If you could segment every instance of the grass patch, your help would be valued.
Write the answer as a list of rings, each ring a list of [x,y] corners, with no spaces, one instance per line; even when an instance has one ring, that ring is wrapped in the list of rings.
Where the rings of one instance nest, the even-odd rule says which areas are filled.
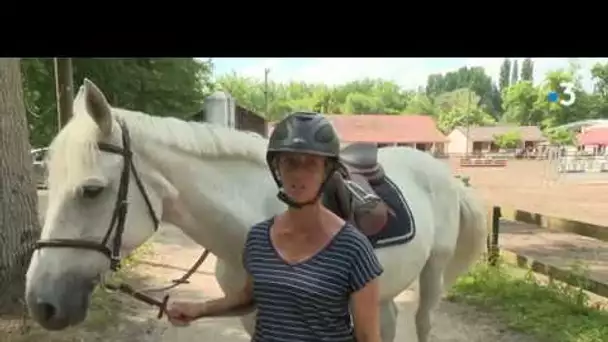
[[[110,336],[106,336],[117,329],[108,329],[108,327],[118,327],[123,316],[128,313],[121,300],[125,296],[119,293],[114,294],[98,287],[94,291],[86,321],[82,325],[57,332],[50,332],[43,329],[36,323],[29,318],[25,305],[20,319],[7,319],[0,316],[0,342],[35,342],[44,341],[48,342],[107,341]],[[125,282],[134,277],[134,269],[142,258],[152,252],[151,244],[147,243],[137,249],[121,262],[121,269],[110,277],[109,282]]]
[[[583,290],[563,283],[551,282],[545,285],[540,283],[531,271],[523,273],[513,267],[499,262],[497,267],[492,267],[481,261],[466,275],[461,277],[451,289],[448,298],[455,301],[460,301],[487,309],[496,313],[509,328],[531,335],[544,341],[559,342],[608,342],[608,312],[597,306],[591,304],[588,296]]]

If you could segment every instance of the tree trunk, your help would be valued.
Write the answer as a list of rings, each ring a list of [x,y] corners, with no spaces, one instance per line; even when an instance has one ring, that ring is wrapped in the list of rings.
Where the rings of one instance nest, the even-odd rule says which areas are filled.
[[[35,240],[39,237],[40,227],[37,212],[38,198],[32,175],[32,159],[30,155],[29,135],[24,104],[20,65],[20,60],[13,58],[0,59],[0,307],[0,311],[11,306],[12,303],[18,303],[23,296],[23,289],[25,274],[33,248]]]

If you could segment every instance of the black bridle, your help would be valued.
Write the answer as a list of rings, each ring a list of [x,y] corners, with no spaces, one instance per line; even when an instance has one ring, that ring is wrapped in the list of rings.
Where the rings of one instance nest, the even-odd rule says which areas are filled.
[[[119,121],[122,132],[122,147],[102,142],[98,142],[98,146],[101,151],[121,155],[124,162],[119,185],[115,206],[108,230],[101,242],[78,239],[49,239],[37,241],[35,249],[48,248],[74,248],[98,251],[110,259],[110,269],[115,272],[119,269],[121,260],[120,255],[120,250],[125,227],[125,223],[128,210],[128,203],[127,199],[130,180],[130,172],[132,171],[136,184],[142,195],[146,203],[149,213],[154,225],[154,231],[158,230],[159,224],[159,220],[152,206],[148,195],[145,189],[133,162],[133,155],[130,146],[130,138],[128,128]],[[113,239],[109,248],[108,244],[113,232]]]
[[[132,173],[137,186],[145,201],[150,217],[153,222],[155,232],[159,229],[160,221],[154,210],[147,192],[133,162],[133,154],[131,148],[129,131],[123,121],[118,121],[122,131],[122,147],[102,142],[98,143],[99,150],[106,152],[121,155],[123,159],[123,166],[115,206],[108,230],[101,242],[79,239],[52,238],[38,240],[35,245],[35,250],[46,248],[72,248],[98,251],[106,256],[110,261],[110,270],[117,271],[120,267],[121,260],[120,253],[128,209],[128,203],[127,199],[130,182],[130,173]],[[159,307],[158,319],[165,311],[169,295],[165,296],[162,302],[135,290],[127,284],[115,285],[105,284],[106,288],[113,290],[118,290],[146,303]],[[209,252],[205,249],[201,256],[181,279],[173,281],[173,285],[159,289],[164,291],[183,283],[188,283],[188,279],[205,260]],[[113,236],[111,245],[107,246]]]

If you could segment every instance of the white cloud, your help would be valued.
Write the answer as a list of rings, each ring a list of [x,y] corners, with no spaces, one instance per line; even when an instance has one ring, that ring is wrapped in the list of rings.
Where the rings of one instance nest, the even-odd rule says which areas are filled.
[[[233,70],[242,75],[263,79],[265,68],[271,68],[270,79],[277,81],[290,81],[321,82],[327,84],[339,84],[366,77],[393,80],[405,88],[410,89],[425,85],[428,75],[436,73],[443,73],[456,70],[463,66],[480,66],[485,68],[487,74],[497,81],[500,68],[503,58],[304,58],[300,59],[282,58],[268,58],[264,59],[239,59],[239,63],[234,62],[234,67],[230,67],[231,61],[221,60],[223,72]],[[570,58],[533,58],[534,64],[534,78],[536,82],[542,80],[548,71],[560,68],[568,68]],[[591,84],[590,68],[597,62],[608,63],[608,58],[581,58],[576,60],[580,63],[584,87],[589,91]]]

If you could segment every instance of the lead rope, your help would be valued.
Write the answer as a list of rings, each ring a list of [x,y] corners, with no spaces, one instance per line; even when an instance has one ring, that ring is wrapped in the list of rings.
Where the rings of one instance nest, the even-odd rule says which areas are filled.
[[[173,284],[159,288],[152,288],[136,290],[131,286],[125,283],[122,283],[118,285],[104,283],[103,287],[109,290],[121,292],[150,305],[158,307],[159,311],[157,318],[161,319],[163,315],[167,310],[167,304],[170,296],[167,294],[164,296],[162,302],[150,296],[145,294],[145,292],[163,292],[174,288],[180,285],[189,283],[188,279],[195,273],[209,255],[209,251],[205,249],[201,255],[188,271],[180,279],[172,280]]]

